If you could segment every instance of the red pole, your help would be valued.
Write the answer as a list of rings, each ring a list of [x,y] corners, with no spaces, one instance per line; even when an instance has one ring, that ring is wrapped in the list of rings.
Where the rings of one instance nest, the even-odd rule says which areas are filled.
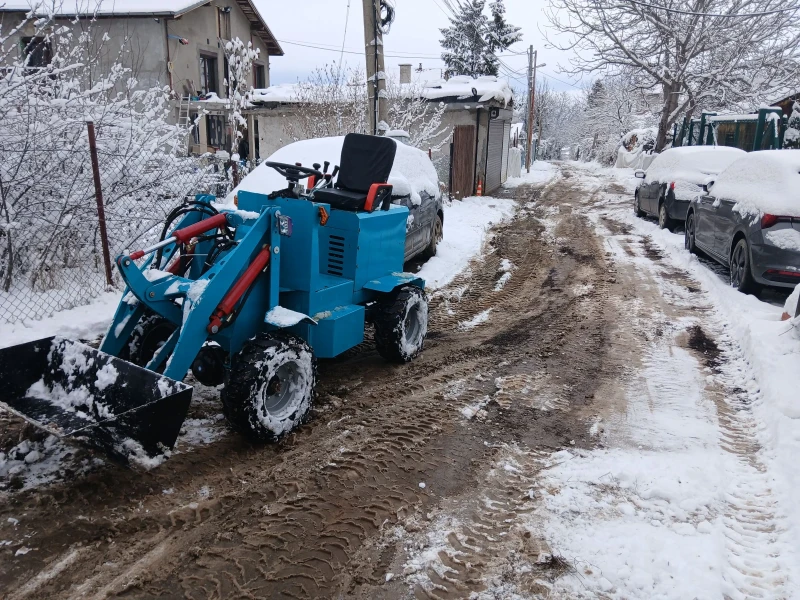
[[[88,137],[92,168],[99,225],[99,230],[103,255],[106,280],[108,285],[113,285],[110,255],[107,233],[104,206],[97,154],[95,132],[93,121],[87,121]]]

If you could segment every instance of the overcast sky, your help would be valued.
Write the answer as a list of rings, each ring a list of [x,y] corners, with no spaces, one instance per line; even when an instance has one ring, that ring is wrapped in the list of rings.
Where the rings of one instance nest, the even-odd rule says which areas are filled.
[[[348,0],[293,0],[287,3],[268,0],[253,0],[283,48],[285,56],[271,58],[270,78],[272,84],[287,83],[305,79],[315,67],[339,61],[343,40],[345,52],[343,59],[346,65],[364,67],[362,0],[350,0],[349,19],[347,15]],[[413,63],[415,70],[421,62],[424,69],[432,69],[426,73],[438,75],[442,66],[439,29],[448,25],[447,8],[442,0],[394,0],[396,15],[389,34],[384,37],[386,71],[397,73],[401,63]],[[546,46],[540,30],[548,26],[543,12],[548,0],[506,0],[507,18],[509,22],[522,28],[523,40],[510,49],[521,54],[502,56],[502,61],[517,73],[518,80],[508,79],[516,87],[524,87],[527,64],[526,49],[531,44],[538,50],[539,62],[548,65],[539,71],[549,77],[549,82],[554,89],[574,91],[583,85],[558,71],[558,64],[568,64],[569,55]],[[307,46],[324,46],[332,50],[313,48]]]

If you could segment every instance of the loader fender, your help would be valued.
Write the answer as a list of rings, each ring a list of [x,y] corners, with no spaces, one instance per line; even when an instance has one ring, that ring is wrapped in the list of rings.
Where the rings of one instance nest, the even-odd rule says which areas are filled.
[[[390,293],[399,288],[406,285],[414,286],[424,290],[425,284],[424,280],[411,273],[400,272],[367,281],[363,286],[364,289],[384,293]]]

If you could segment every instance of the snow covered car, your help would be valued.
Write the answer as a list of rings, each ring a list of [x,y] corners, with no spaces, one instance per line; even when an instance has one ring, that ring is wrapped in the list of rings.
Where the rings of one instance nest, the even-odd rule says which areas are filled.
[[[443,235],[443,215],[442,200],[437,173],[426,152],[396,141],[397,149],[388,183],[393,185],[392,203],[405,205],[410,209],[406,234],[405,261],[421,255],[427,259],[435,255],[437,246]],[[331,166],[339,164],[344,136],[297,141],[276,151],[265,160],[292,164],[299,163],[309,168],[315,163],[330,162]],[[228,202],[232,201],[234,193],[240,190],[266,193],[285,188],[286,180],[273,169],[262,164],[248,174],[228,197]]]
[[[636,189],[634,203],[634,210],[637,216],[651,215],[658,218],[659,226],[663,229],[671,229],[675,224],[684,222],[690,202],[695,197],[703,192],[702,185],[721,172],[736,160],[743,157],[746,153],[738,148],[706,146],[691,146],[668,149],[656,157],[646,171],[636,170],[635,176],[643,180]]]
[[[711,182],[706,185],[706,192],[691,201],[685,223],[685,247],[693,253],[700,249],[713,259],[730,268],[730,284],[745,293],[756,293],[761,286],[792,287],[800,283],[800,150],[766,150],[753,152],[734,162]]]

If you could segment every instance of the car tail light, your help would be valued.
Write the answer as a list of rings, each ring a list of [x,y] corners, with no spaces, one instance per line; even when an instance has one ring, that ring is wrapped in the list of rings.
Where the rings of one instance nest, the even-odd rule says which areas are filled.
[[[675,187],[675,183],[674,181],[670,183],[669,189],[673,191],[674,191]]]
[[[800,272],[782,270],[772,269],[768,269],[765,273],[767,275],[776,275],[785,277],[800,278]]]
[[[766,229],[771,227],[779,221],[780,217],[774,215],[768,214],[762,215],[761,224],[761,228]]]

